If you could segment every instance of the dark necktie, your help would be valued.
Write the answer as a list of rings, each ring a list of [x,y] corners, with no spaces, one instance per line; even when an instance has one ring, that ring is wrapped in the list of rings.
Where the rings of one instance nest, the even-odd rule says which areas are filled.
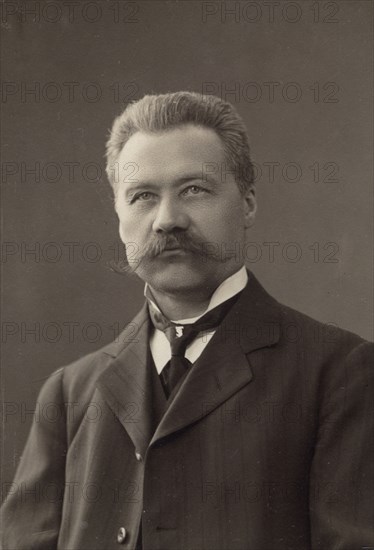
[[[217,327],[222,321],[238,297],[240,292],[228,300],[220,304],[208,312],[195,322],[191,324],[181,325],[170,322],[162,313],[155,309],[152,302],[148,301],[150,316],[154,327],[164,332],[169,341],[171,348],[171,359],[162,370],[160,375],[167,397],[169,396],[175,387],[191,365],[191,363],[185,356],[185,352],[187,347],[195,338],[199,333],[211,330]]]

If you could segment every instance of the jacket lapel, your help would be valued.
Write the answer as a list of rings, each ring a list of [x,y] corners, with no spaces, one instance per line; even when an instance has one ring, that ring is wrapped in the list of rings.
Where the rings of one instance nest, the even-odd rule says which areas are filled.
[[[118,341],[106,347],[105,352],[113,357],[113,362],[99,379],[98,385],[102,394],[113,412],[127,431],[137,450],[144,455],[149,445],[201,419],[219,406],[252,380],[252,374],[250,366],[250,353],[273,345],[279,340],[279,326],[280,306],[262,287],[253,274],[249,273],[249,281],[238,300],[228,314],[199,358],[189,372],[161,420],[154,434],[152,426],[152,390],[147,358],[149,343],[149,319],[146,303],[139,313],[119,337]]]
[[[252,374],[250,366],[250,353],[275,344],[279,338],[279,306],[275,300],[268,295],[252,274],[249,274],[248,284],[208,344],[203,353],[190,370],[162,419],[152,439],[151,444],[162,438],[199,420],[211,412],[252,380]]]
[[[149,321],[146,304],[145,303],[141,311],[119,336],[118,341],[110,345],[105,349],[105,353],[112,356],[114,360],[109,367],[101,376],[98,381],[98,386],[102,394],[112,411],[117,417],[129,435],[137,451],[144,456],[153,433],[151,416],[152,408],[152,396],[151,377],[149,372],[148,357]]]
[[[216,340],[214,336],[201,356],[195,363],[186,377],[160,422],[150,444],[199,420],[209,413],[251,381],[252,375],[246,356],[240,348],[232,339],[224,344]]]

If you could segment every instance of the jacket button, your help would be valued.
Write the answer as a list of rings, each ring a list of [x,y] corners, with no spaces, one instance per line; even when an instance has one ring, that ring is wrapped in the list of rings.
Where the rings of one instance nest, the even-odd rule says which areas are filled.
[[[137,461],[141,461],[142,459],[142,457],[140,453],[136,452],[135,455]]]
[[[123,544],[125,541],[127,534],[127,532],[125,528],[123,527],[121,527],[118,532],[117,537],[117,541],[119,544]]]

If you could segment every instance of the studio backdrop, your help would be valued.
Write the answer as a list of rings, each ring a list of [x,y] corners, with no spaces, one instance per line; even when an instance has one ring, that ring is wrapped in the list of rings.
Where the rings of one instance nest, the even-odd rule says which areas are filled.
[[[5,493],[10,485],[34,415],[57,415],[52,403],[49,411],[38,411],[37,395],[43,382],[55,369],[112,341],[143,304],[142,282],[114,272],[111,266],[124,257],[111,190],[105,175],[105,147],[112,121],[130,102],[146,94],[185,90],[218,95],[234,104],[247,125],[256,175],[259,210],[256,225],[248,233],[246,264],[275,298],[317,319],[372,338],[372,53],[372,2],[363,0],[317,1],[223,1],[113,0],[69,2],[52,1],[2,2],[3,60],[1,88],[3,139],[2,143],[3,305],[2,311],[3,453],[2,480]],[[290,327],[289,338],[298,338],[297,327]]]

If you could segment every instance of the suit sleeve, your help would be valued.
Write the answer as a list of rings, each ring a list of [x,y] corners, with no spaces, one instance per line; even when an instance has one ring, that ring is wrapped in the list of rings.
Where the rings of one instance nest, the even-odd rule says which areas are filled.
[[[63,370],[61,369],[48,378],[39,395],[33,425],[13,483],[2,509],[2,550],[14,549],[21,550],[51,550],[56,549],[60,525],[64,486],[64,480],[66,449],[66,433],[65,410],[62,392],[62,382]]]
[[[313,550],[360,550],[366,547],[374,547],[373,464],[373,436],[374,432],[373,421],[373,346],[366,342],[360,344],[348,355],[347,359],[334,367],[328,375],[329,382],[323,383],[323,396],[321,391],[320,417],[318,434],[311,471],[310,502],[311,534]]]

